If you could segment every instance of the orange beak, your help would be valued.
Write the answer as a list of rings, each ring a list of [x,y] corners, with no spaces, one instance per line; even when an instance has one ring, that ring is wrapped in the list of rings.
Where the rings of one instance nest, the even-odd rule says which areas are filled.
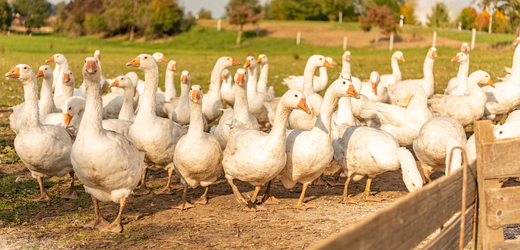
[[[376,90],[377,84],[376,82],[372,82],[372,89],[375,93]]]
[[[65,113],[64,115],[65,119],[64,117],[65,127],[67,128],[69,126],[70,122],[73,117],[67,113]]]
[[[233,59],[232,60],[232,66],[236,66],[241,64]]]
[[[86,68],[86,73],[89,74],[95,74],[97,72],[97,68],[96,61],[87,61]],[[65,76],[64,77],[65,79]]]
[[[345,57],[346,62],[347,61],[350,61],[351,59],[351,55],[349,54],[348,53]]]
[[[44,76],[43,71],[44,70],[39,70],[36,76],[39,77],[43,77]]]
[[[137,90],[136,92],[136,87],[134,87],[134,96],[135,98],[136,94]]]
[[[495,86],[492,80],[490,80],[492,79],[488,80],[487,84],[488,84],[494,88],[495,88]]]
[[[63,81],[66,83],[68,83],[71,79],[70,74],[68,73],[64,73],[63,77]],[[87,71],[88,73],[88,70]]]
[[[460,60],[459,55],[457,55],[450,61],[453,61],[458,62]]]
[[[127,66],[140,67],[140,57],[136,57],[136,58],[126,64]]]
[[[257,63],[262,63],[262,58],[260,56],[257,60]]]
[[[181,77],[181,81],[184,83],[187,83],[188,79],[187,75],[182,75]]]
[[[172,64],[172,65],[171,69],[175,71],[176,69],[176,64]]]
[[[237,77],[236,83],[237,83],[241,86],[244,84],[245,80],[244,74],[238,74]]]
[[[199,90],[193,90],[192,93],[192,99],[194,102],[198,102],[200,99],[200,94]]]
[[[119,82],[118,79],[114,79],[116,80],[110,85],[110,87],[119,86]]]
[[[353,86],[354,85],[350,85],[346,93],[347,95],[348,96],[353,97],[357,99],[359,99],[360,98],[357,92]]]
[[[55,60],[54,55],[52,56],[48,59],[44,62],[55,62]]]
[[[311,113],[308,107],[305,99],[303,98],[302,97],[298,105],[296,106],[305,112],[310,115]]]
[[[226,74],[221,74],[221,80],[224,81],[226,76]]]
[[[462,45],[461,51],[463,52],[467,52],[468,51],[468,47],[464,45],[463,47]]]
[[[244,68],[247,68],[251,65],[250,60],[246,60],[245,65],[244,63]]]
[[[168,61],[164,55],[163,55],[160,60],[160,62],[167,62]]]
[[[401,55],[399,59],[400,60],[404,62],[405,62],[404,56]]]
[[[335,65],[334,66],[338,64],[333,60],[332,59],[331,65]]]
[[[398,105],[403,108],[407,108],[407,106],[403,105]]]
[[[334,67],[330,64],[332,63],[330,63],[326,60],[325,59],[324,66],[324,67],[331,68],[332,68]]]
[[[17,67],[16,67],[4,75],[7,77],[16,78],[17,78],[21,77],[20,76],[19,70],[21,70]]]
[[[432,51],[432,57],[435,58],[437,57],[437,51]]]
[[[514,43],[515,46],[519,44],[520,44],[520,38],[517,38]]]

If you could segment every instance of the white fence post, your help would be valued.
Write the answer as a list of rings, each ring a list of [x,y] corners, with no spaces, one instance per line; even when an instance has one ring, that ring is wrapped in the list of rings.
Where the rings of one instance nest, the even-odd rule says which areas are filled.
[[[437,35],[436,31],[434,31],[433,36],[432,47],[435,47],[436,45],[436,35]]]
[[[217,27],[217,31],[220,31],[221,29],[221,19],[218,19]]]
[[[339,15],[339,23],[342,23],[343,15],[343,14],[340,10]]]
[[[400,24],[399,22],[400,27],[403,27],[404,21],[404,17],[402,14],[400,17]]]
[[[299,45],[300,43],[301,33],[299,30],[297,33],[297,37],[296,44]]]
[[[472,31],[472,37],[471,46],[471,50],[473,50],[475,46],[476,30],[476,28],[473,28]]]
[[[343,43],[343,50],[346,50],[347,48],[347,36],[344,36]]]

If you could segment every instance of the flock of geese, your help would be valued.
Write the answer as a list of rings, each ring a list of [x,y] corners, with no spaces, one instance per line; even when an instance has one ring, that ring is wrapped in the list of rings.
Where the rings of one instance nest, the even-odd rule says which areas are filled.
[[[200,85],[191,85],[190,72],[182,71],[179,81],[181,92],[177,97],[174,81],[176,62],[171,60],[166,67],[164,92],[158,87],[160,63],[169,61],[160,53],[139,55],[125,65],[143,70],[145,80],[140,80],[134,71],[111,80],[103,76],[99,51],[85,60],[82,72],[83,84],[75,90],[75,79],[63,54],[56,54],[47,60],[56,64],[55,70],[45,64],[36,72],[27,64],[20,64],[4,75],[18,80],[23,84],[25,102],[14,107],[9,126],[17,133],[14,143],[17,154],[39,183],[41,195],[35,201],[50,200],[42,184],[42,178],[71,174],[70,191],[61,197],[71,199],[77,198],[74,183],[74,173],[84,185],[85,191],[91,194],[95,209],[95,220],[83,225],[109,232],[122,232],[121,215],[129,195],[150,193],[146,184],[147,167],[152,165],[168,171],[168,183],[155,194],[172,194],[170,183],[174,172],[179,176],[184,188],[181,203],[173,208],[184,209],[193,207],[192,203],[207,204],[208,187],[224,172],[238,202],[245,204],[245,211],[265,210],[264,204],[279,203],[270,190],[272,180],[281,179],[285,188],[291,188],[297,183],[303,183],[302,194],[293,208],[300,209],[317,208],[312,204],[303,202],[308,185],[319,178],[333,159],[338,163],[346,177],[342,203],[355,203],[360,201],[347,195],[348,182],[368,178],[363,199],[376,202],[380,199],[369,195],[373,176],[401,168],[404,182],[410,192],[420,189],[433,171],[451,172],[461,166],[461,153],[456,153],[452,160],[447,156],[453,147],[465,147],[471,159],[475,160],[475,144],[473,136],[467,140],[464,128],[480,119],[499,120],[520,105],[520,48],[516,49],[510,74],[494,85],[489,74],[480,70],[469,74],[469,47],[466,43],[452,60],[460,64],[457,76],[450,80],[443,95],[434,94],[433,66],[438,53],[434,47],[428,50],[423,67],[424,79],[403,80],[398,61],[405,61],[403,53],[398,51],[391,56],[392,74],[382,75],[374,71],[365,83],[351,73],[351,53],[347,50],[342,56],[342,68],[340,76],[329,84],[327,69],[337,65],[333,58],[316,55],[309,57],[302,76],[290,76],[282,81],[290,89],[280,97],[276,97],[272,87],[268,87],[268,57],[263,54],[256,58],[249,56],[234,75],[228,69],[241,64],[230,57],[220,57],[214,66],[208,91],[204,94]],[[495,137],[502,138],[520,136],[520,113],[516,111],[510,114],[505,124],[495,127]],[[111,224],[105,221],[98,208],[98,201],[121,203],[119,214]],[[249,183],[256,187],[252,199],[246,199],[235,185],[234,179]],[[205,187],[204,195],[190,203],[186,201],[187,188],[200,186]],[[269,183],[261,201],[257,201],[261,187]],[[39,100],[37,80],[40,76],[43,81]],[[326,89],[324,96],[317,94]],[[478,84],[490,84],[481,88]],[[110,93],[103,95],[109,87]],[[218,124],[210,127],[218,119]]]

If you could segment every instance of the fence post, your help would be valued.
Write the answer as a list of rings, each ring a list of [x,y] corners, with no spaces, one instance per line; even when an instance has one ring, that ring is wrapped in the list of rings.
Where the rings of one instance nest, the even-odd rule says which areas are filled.
[[[217,27],[217,31],[220,31],[221,29],[221,19],[218,19]]]
[[[340,11],[339,14],[339,23],[342,23],[343,15],[342,11]]]
[[[299,30],[297,33],[297,37],[296,44],[299,45],[300,43],[301,33]]]
[[[403,27],[404,21],[404,16],[402,15],[400,15],[400,24],[399,22],[400,27]]]
[[[433,36],[432,47],[436,47],[436,35],[437,35],[436,31],[434,31]]]
[[[10,36],[10,30],[7,31],[7,36]]]
[[[392,31],[390,37],[390,41],[389,50],[392,51],[393,49],[394,35],[394,34]]]
[[[347,36],[344,36],[343,43],[343,50],[346,50],[347,48]]]
[[[473,50],[475,45],[476,32],[476,28],[472,28],[472,37],[471,46],[471,50]]]

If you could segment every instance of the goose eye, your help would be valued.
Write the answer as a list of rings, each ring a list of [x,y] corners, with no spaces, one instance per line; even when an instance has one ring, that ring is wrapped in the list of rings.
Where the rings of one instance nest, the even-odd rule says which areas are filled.
[[[24,70],[28,69],[26,68],[28,67],[24,67]]]
[[[499,131],[499,134],[503,134],[503,131]]]
[[[346,84],[346,81],[343,81],[343,84]]]
[[[323,58],[320,58],[320,60],[323,60]]]
[[[71,107],[69,107],[68,110],[71,110]]]
[[[146,55],[144,58],[145,59],[147,59]]]
[[[296,93],[295,95],[296,99],[298,96]]]

